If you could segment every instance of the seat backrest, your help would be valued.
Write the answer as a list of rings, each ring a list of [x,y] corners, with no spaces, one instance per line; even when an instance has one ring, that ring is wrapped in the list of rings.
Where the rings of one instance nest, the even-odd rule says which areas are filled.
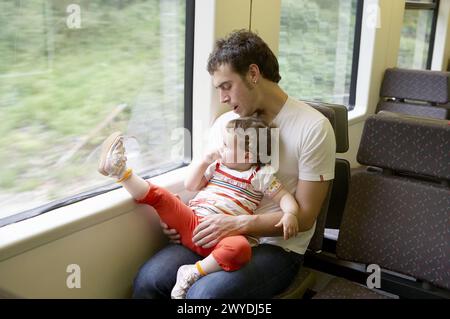
[[[336,141],[336,153],[343,153],[347,152],[349,148],[348,125],[348,109],[343,105],[326,103],[320,102],[316,102],[306,101],[306,103],[313,107],[327,117],[330,121],[333,127],[335,133]]]
[[[308,104],[320,112],[326,117],[327,117],[334,129],[336,140],[336,152],[346,152],[349,146],[348,139],[348,124],[347,109],[345,106],[341,105],[307,101]],[[329,208],[329,204],[332,193],[333,183],[331,184],[328,193],[317,219],[315,232],[309,244],[308,249],[317,252],[321,251],[322,247],[324,231],[327,218],[327,213]]]
[[[348,193],[351,176],[351,170],[350,163],[345,159],[336,158],[335,169],[335,177],[333,183],[333,187],[330,195],[330,199],[328,209],[326,223],[324,227],[334,229],[339,229],[343,214]]]
[[[448,104],[450,100],[450,73],[437,71],[423,70],[413,70],[397,68],[386,69],[380,93],[380,101],[377,107],[377,112],[384,110],[394,112],[426,117],[442,119],[450,119],[450,107]]]
[[[358,162],[364,165],[374,166],[379,169],[353,174],[338,239],[336,253],[340,259],[368,264],[377,264],[383,268],[408,275],[446,289],[450,289],[450,192],[449,184],[450,176],[450,126],[447,120],[428,119],[387,112],[382,112],[368,118],[365,124],[357,157]]]

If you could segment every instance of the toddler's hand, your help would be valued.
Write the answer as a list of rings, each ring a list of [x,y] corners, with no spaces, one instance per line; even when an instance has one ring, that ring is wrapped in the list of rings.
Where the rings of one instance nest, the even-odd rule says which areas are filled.
[[[298,221],[295,215],[288,213],[284,213],[282,217],[279,222],[274,226],[277,227],[283,226],[284,239],[286,240],[297,235],[299,230],[298,223]]]
[[[214,161],[222,159],[223,152],[223,148],[218,148],[211,150],[207,151],[204,157],[204,161],[209,164],[212,164]]]

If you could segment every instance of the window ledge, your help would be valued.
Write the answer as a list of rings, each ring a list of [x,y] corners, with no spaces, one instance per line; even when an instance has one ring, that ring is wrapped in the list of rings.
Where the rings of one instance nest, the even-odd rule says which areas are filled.
[[[348,112],[348,122],[349,126],[352,125],[365,121],[367,117],[368,116],[366,111],[360,111],[358,110],[363,108],[356,106],[355,107],[352,111]]]
[[[110,192],[48,212],[38,216],[12,224],[0,228],[0,261],[6,259],[47,243],[58,239],[92,226],[131,212],[135,209],[137,205],[127,192],[123,188],[119,188]],[[172,192],[180,195],[183,199],[189,195],[184,189],[183,183],[186,171],[186,166],[149,179],[154,183],[167,188]]]

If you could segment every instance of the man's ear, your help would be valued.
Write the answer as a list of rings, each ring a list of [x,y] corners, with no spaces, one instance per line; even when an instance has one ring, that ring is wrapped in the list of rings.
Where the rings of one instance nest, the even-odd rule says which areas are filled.
[[[251,83],[256,84],[258,81],[260,77],[260,72],[259,68],[257,64],[250,64],[248,73],[249,79]]]

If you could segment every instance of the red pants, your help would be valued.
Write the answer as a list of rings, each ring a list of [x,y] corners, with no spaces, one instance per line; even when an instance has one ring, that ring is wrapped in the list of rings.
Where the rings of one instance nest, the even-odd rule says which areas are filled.
[[[196,245],[192,241],[193,231],[199,223],[199,218],[194,211],[175,196],[163,188],[157,186],[152,184],[147,194],[143,199],[137,200],[138,203],[142,203],[150,205],[157,211],[162,221],[172,228],[177,230],[181,237],[181,243],[196,253],[202,256],[207,256],[212,253],[214,258],[225,271],[234,271],[244,266],[251,259],[251,249],[250,245],[245,237],[240,235],[227,237],[223,239],[214,247],[206,249]]]

